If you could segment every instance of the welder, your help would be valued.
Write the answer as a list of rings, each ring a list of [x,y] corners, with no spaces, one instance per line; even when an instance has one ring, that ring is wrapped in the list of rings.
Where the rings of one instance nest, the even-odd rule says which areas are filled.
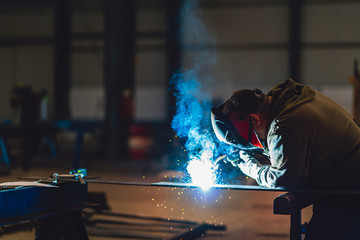
[[[313,189],[333,189],[356,188],[360,186],[360,128],[358,123],[351,115],[329,98],[308,86],[300,84],[290,79],[276,85],[266,94],[258,89],[246,89],[235,91],[231,97],[221,106],[213,108],[211,116],[213,129],[218,139],[238,149],[238,157],[229,157],[226,161],[231,161],[233,165],[237,167],[246,175],[256,180],[259,185],[270,188],[279,187]],[[310,196],[313,203],[313,215],[307,230],[306,239],[360,239],[360,196]],[[266,158],[270,161],[266,165],[258,157]],[[263,154],[253,154],[254,150]]]

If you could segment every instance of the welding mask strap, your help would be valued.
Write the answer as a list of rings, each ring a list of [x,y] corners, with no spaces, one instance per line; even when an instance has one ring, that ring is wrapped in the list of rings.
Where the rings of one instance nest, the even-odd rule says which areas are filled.
[[[251,119],[249,116],[249,126],[248,137],[248,141],[251,145],[252,134],[253,128],[252,122],[251,124]]]

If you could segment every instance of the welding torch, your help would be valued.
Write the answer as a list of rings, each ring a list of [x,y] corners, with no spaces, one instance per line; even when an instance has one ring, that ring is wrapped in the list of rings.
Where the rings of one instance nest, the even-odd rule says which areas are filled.
[[[241,159],[239,155],[239,151],[243,151],[250,155],[250,156],[254,157],[259,154],[263,154],[263,149],[259,148],[255,148],[257,149],[246,150],[242,150],[238,149],[234,151],[229,154],[226,154],[222,155],[215,159],[214,163],[216,164],[222,160],[225,162],[223,163],[231,162],[233,166],[237,162],[241,161]]]

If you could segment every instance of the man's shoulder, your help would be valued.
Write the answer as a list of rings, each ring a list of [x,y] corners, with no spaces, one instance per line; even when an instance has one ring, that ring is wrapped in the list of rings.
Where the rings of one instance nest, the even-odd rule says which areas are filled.
[[[295,134],[301,136],[305,136],[311,139],[313,134],[317,123],[318,123],[317,116],[310,111],[307,111],[304,107],[300,107],[302,108],[294,109],[284,114],[278,116],[272,121],[270,125],[268,134],[282,135],[287,134]]]

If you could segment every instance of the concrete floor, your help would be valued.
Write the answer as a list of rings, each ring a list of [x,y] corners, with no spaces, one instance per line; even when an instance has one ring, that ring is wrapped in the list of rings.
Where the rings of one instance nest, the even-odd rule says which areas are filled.
[[[122,186],[115,185],[89,184],[88,188],[89,192],[105,192],[111,212],[150,216],[173,220],[185,220],[226,226],[226,231],[208,231],[201,239],[244,239],[248,240],[255,239],[273,240],[278,239],[289,239],[289,233],[290,217],[282,215],[273,215],[273,199],[282,193],[272,192],[221,190],[211,190],[204,192],[194,189],[183,189],[156,187]],[[89,176],[102,176],[101,180],[148,182],[164,181],[168,177],[175,173],[160,169],[154,171],[149,169],[149,163],[141,162],[131,162],[124,164],[97,160],[86,163]],[[28,172],[24,172],[20,166],[13,166],[9,174],[0,175],[0,182],[15,181],[18,176],[48,176],[54,172],[67,173],[71,165],[68,161],[48,160],[35,163]],[[21,231],[10,234],[0,234],[0,239],[16,240],[14,239],[34,239],[34,231]],[[170,223],[167,230],[157,235],[161,239],[167,239],[175,235],[169,231],[174,230]],[[312,209],[310,207],[303,210],[303,221],[309,221]],[[92,236],[88,230],[90,240],[122,239],[128,238],[111,238],[100,236]],[[118,225],[111,225],[112,230],[119,231],[126,231],[132,228]],[[153,233],[133,230],[134,233],[153,235]]]

